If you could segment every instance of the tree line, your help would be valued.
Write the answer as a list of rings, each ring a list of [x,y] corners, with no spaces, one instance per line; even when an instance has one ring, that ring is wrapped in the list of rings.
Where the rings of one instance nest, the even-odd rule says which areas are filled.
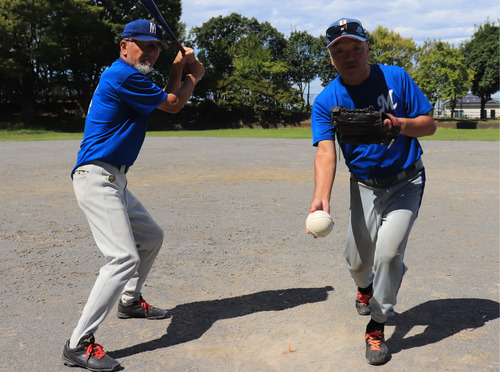
[[[67,107],[75,108],[79,117],[84,117],[101,73],[119,56],[119,38],[125,24],[137,18],[149,18],[147,11],[133,0],[0,0],[0,47],[3,63],[0,67],[0,105],[4,114],[0,126],[12,126],[18,112],[22,112],[18,125],[29,128],[43,125],[42,117],[49,112],[62,115]],[[181,0],[167,0],[158,3],[160,10],[183,44],[194,48],[201,62],[205,65],[206,73],[196,88],[190,105],[206,119],[211,118],[222,126],[260,124],[292,123],[309,116],[311,106],[310,91],[311,83],[318,78],[325,87],[336,75],[336,70],[331,65],[326,45],[326,35],[315,37],[304,31],[292,31],[287,38],[269,23],[235,13],[225,16],[214,17],[188,31],[180,21]],[[453,112],[457,101],[469,91],[480,97],[483,111],[486,103],[499,88],[499,27],[497,21],[486,20],[484,24],[478,26],[469,40],[458,46],[439,40],[428,40],[418,46],[413,40],[381,26],[367,32],[371,47],[371,63],[398,65],[406,69],[432,103],[449,100]],[[151,77],[159,86],[163,86],[176,51],[173,47],[161,53]]]

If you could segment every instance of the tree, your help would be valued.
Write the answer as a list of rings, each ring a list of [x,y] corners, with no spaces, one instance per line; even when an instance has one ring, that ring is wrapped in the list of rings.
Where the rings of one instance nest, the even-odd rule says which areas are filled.
[[[0,0],[0,31],[2,35],[0,46],[3,63],[0,69],[1,91],[2,98],[19,102],[23,109],[23,121],[30,126],[35,125],[35,104],[37,96],[43,89],[45,85],[42,79],[43,75],[50,75],[48,67],[41,64],[43,50],[41,48],[49,23],[49,14],[50,4],[49,0],[30,1],[12,0]]]
[[[447,48],[444,50],[445,58],[449,64],[444,72],[446,82],[442,88],[442,100],[450,100],[451,116],[453,119],[456,106],[459,99],[466,95],[470,88],[474,74],[472,70],[468,68],[464,58],[463,48],[459,47],[460,48]]]
[[[239,39],[245,35],[248,31],[250,20],[235,13],[226,17],[220,16],[212,18],[199,27],[195,27],[190,31],[189,36],[192,37],[198,51],[198,58],[204,65],[206,72],[204,77],[197,86],[196,95],[205,98],[216,100],[218,99],[218,91],[215,89],[219,81],[230,76],[233,70],[232,57],[229,51],[232,45],[235,45]]]
[[[464,47],[465,58],[470,67],[474,72],[471,91],[475,95],[481,98],[481,119],[486,117],[485,105],[490,100],[492,95],[500,89],[499,77],[500,73],[500,67],[499,62],[500,58],[499,47],[499,41],[500,35],[499,30],[499,26],[493,23],[488,20],[484,25],[478,26],[471,40],[466,43]]]
[[[432,40],[426,40],[423,45],[417,48],[415,62],[416,60],[416,66],[410,74],[434,107],[438,100],[443,101],[448,99],[453,101],[465,94],[470,86],[470,72],[467,68],[463,57],[461,57],[461,51],[455,48],[447,42]]]
[[[282,55],[282,51],[285,44],[284,36],[280,33],[267,22],[261,24],[254,18],[249,19],[236,13],[233,13],[228,16],[220,16],[212,18],[201,26],[192,28],[189,33],[189,37],[197,47],[198,51],[198,57],[204,65],[207,72],[204,77],[197,86],[195,95],[205,99],[218,100],[221,91],[216,87],[226,84],[222,81],[231,77],[234,69],[233,61],[232,46],[236,45],[240,40],[250,35],[254,35],[258,38],[259,43],[270,50],[272,60],[276,60]]]
[[[234,69],[230,76],[218,82],[220,93],[216,102],[219,107],[234,111],[238,111],[244,114],[246,118],[255,116],[260,123],[271,122],[275,123],[281,120],[286,113],[291,113],[302,100],[299,91],[291,87],[290,81],[285,78],[288,72],[288,67],[285,62],[273,61],[271,49],[260,44],[256,35],[250,34],[233,45],[230,51],[233,56],[232,62]]]
[[[303,98],[305,89],[310,87],[310,83],[316,77],[317,73],[315,70],[315,55],[315,38],[305,31],[292,31],[289,37],[284,50],[284,58],[290,68],[289,71],[289,77],[292,82],[297,85],[301,93],[301,97]],[[309,98],[309,90],[308,88],[307,103],[308,109],[310,105]]]
[[[326,47],[327,41],[326,35],[322,35],[316,38],[315,45],[315,69],[317,72],[317,76],[321,81],[323,87],[327,86],[338,74],[337,70],[332,64],[329,52]]]
[[[70,97],[78,103],[82,116],[86,114],[93,92],[97,86],[100,75],[105,67],[109,66],[118,56],[119,50],[116,42],[117,38],[113,31],[113,27],[110,22],[102,19],[101,9],[87,0],[65,0],[63,1],[55,1],[51,9],[51,25],[48,30],[45,42],[54,53],[47,62],[55,68],[52,84],[54,89],[66,98]]]
[[[401,67],[408,71],[412,69],[412,61],[417,47],[411,38],[404,38],[399,34],[391,30],[391,31],[379,25],[372,33],[368,33],[368,39],[371,45],[370,50],[371,62],[373,63],[389,65],[396,65]]]

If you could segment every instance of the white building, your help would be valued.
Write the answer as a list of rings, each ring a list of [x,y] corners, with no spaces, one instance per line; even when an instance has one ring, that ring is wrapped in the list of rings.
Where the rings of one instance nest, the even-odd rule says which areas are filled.
[[[459,99],[455,108],[454,117],[457,118],[464,118],[475,119],[480,118],[481,102],[480,98],[471,94],[467,94],[464,98]],[[487,118],[497,118],[500,114],[500,100],[492,99],[486,103],[485,109]],[[437,116],[446,117],[451,117],[450,101],[445,101],[437,109]]]

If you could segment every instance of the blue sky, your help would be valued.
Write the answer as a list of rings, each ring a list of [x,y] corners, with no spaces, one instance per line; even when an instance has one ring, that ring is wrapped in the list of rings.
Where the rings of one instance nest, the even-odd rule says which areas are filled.
[[[256,0],[252,1],[232,0],[182,0],[183,15],[180,20],[186,24],[188,32],[193,26],[200,26],[211,18],[221,15],[226,16],[234,12],[249,18],[254,17],[260,22],[267,21],[279,31],[288,36],[292,30],[305,31],[316,37],[324,33],[329,24],[342,17],[358,18],[366,30],[373,31],[379,24],[407,38],[412,38],[418,45],[427,39],[439,39],[457,45],[473,36],[475,25],[483,24],[487,19],[496,20],[500,15],[500,0],[347,0],[305,0]]]
[[[472,37],[476,25],[484,24],[487,19],[495,21],[500,17],[500,0],[336,0],[256,0],[252,1],[232,0],[182,0],[182,12],[181,21],[185,23],[188,33],[193,26],[200,26],[212,17],[227,16],[234,12],[249,18],[255,17],[259,22],[267,21],[287,37],[293,30],[306,31],[315,37],[324,34],[329,24],[342,17],[358,18],[367,31],[373,31],[379,25],[396,32],[406,38],[411,38],[419,45],[428,39],[433,39],[446,41],[456,46]],[[321,88],[319,83],[312,86],[313,93],[317,93]]]

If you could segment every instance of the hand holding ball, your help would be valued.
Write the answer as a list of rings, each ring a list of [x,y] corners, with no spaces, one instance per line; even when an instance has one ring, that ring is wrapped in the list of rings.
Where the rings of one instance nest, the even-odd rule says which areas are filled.
[[[306,220],[306,228],[309,234],[313,235],[315,238],[320,237],[325,237],[332,231],[334,224],[332,217],[326,212],[322,210],[318,210],[309,214]]]

